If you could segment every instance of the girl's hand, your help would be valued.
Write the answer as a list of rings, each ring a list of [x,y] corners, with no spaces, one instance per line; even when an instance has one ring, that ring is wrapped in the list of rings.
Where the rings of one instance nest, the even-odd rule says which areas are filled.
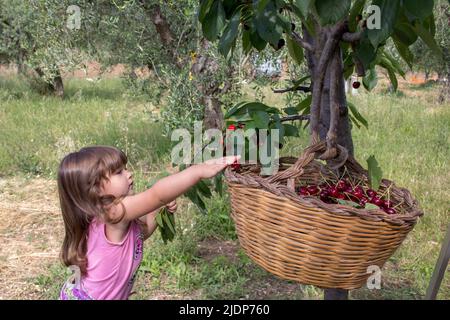
[[[174,213],[177,209],[177,205],[176,200],[174,200],[172,201],[166,205],[166,209],[167,208],[169,212]]]
[[[233,164],[234,162],[239,160],[241,156],[237,155],[238,156],[229,156],[216,159],[212,159],[208,160],[203,163],[197,165],[197,166],[199,170],[200,176],[202,179],[206,179],[211,178],[215,176],[229,165]]]

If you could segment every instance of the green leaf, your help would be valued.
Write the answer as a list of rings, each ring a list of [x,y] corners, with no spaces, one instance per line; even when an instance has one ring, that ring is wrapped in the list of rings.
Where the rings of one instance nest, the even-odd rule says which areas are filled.
[[[361,115],[354,104],[348,101],[347,100],[347,104],[352,114],[355,118],[358,121],[362,124],[368,129],[368,123],[366,119]]]
[[[331,24],[335,24],[343,19],[347,16],[350,10],[351,4],[351,0],[342,0],[338,1],[334,0],[315,0],[315,7],[318,15],[320,19],[321,25],[323,26]]]
[[[304,55],[302,47],[295,41],[290,37],[288,36],[286,39],[288,50],[290,56],[293,60],[295,62],[300,66],[303,62]]]
[[[424,42],[439,59],[442,59],[442,53],[441,49],[437,44],[435,41],[434,37],[430,34],[430,32],[424,28],[420,22],[416,22],[414,25],[414,29],[415,31],[420,37]]]
[[[223,180],[222,178],[223,172],[220,173],[214,177],[215,190],[221,197],[223,194]]]
[[[164,211],[162,215],[163,220],[165,224],[169,229],[172,234],[174,234],[176,233],[175,228],[176,227],[172,225],[172,221],[169,219],[168,215],[169,215],[173,214],[167,211]]]
[[[265,8],[269,1],[272,1],[270,0],[261,0],[257,1],[254,1],[253,4],[255,8],[256,6],[257,12],[262,12]]]
[[[428,30],[430,34],[434,37],[435,37],[436,32],[436,28],[434,14],[429,15],[427,18],[423,20],[423,27],[427,30]]]
[[[253,30],[250,34],[250,41],[254,48],[255,48],[259,51],[262,51],[267,45],[267,41],[266,41],[260,37],[257,31],[253,29]]]
[[[354,53],[356,57],[363,65],[365,70],[368,70],[371,64],[376,58],[377,52],[375,48],[372,45],[367,37],[367,32],[366,30],[365,34],[359,44],[357,45]]]
[[[340,199],[335,199],[337,200],[339,204],[345,205],[357,208],[361,206],[358,203],[351,201]]]
[[[429,16],[433,13],[434,1],[435,0],[403,0],[403,5],[407,10],[408,12],[421,20],[423,20]]]
[[[310,95],[308,96],[296,106],[297,111],[299,112],[309,107],[311,107],[310,106],[312,102],[312,95]]]
[[[197,185],[198,189],[202,195],[208,198],[211,198],[212,196],[212,194],[208,186],[206,185],[205,181],[201,180],[197,183]]]
[[[267,129],[269,124],[270,118],[267,112],[263,111],[251,111],[250,114],[257,127],[261,129]]]
[[[298,127],[290,124],[283,124],[284,130],[284,135],[287,136],[299,137],[299,132]]]
[[[364,209],[373,210],[377,210],[381,208],[376,205],[371,203],[366,203]]]
[[[270,107],[262,103],[258,102],[240,102],[233,107],[225,114],[224,118],[226,119],[230,119],[234,115],[241,115],[254,111],[264,111],[268,113],[281,113],[279,112],[281,111],[276,108]],[[252,120],[251,118],[247,120],[244,121],[246,121]]]
[[[240,11],[238,10],[233,16],[229,23],[225,29],[219,43],[219,52],[225,57],[227,57],[232,45],[235,41],[238,34],[238,29],[240,21],[241,15]]]
[[[374,0],[371,5],[376,5],[380,7],[381,11],[381,18],[380,16],[381,28],[379,29],[375,28],[371,29],[368,29],[368,34],[370,41],[374,48],[378,48],[378,46],[389,38],[393,31],[399,11],[400,4],[400,0]]]
[[[251,121],[252,119],[251,115],[249,114],[248,110],[244,110],[244,112],[238,112],[231,116],[226,119],[228,122],[232,122],[226,124],[228,125],[232,123],[241,122]]]
[[[298,114],[297,108],[295,107],[286,107],[288,108],[284,108],[283,111],[288,115],[294,115]]]
[[[362,15],[362,11],[363,11],[366,0],[356,0],[353,5],[350,11],[349,20],[349,28],[350,32],[354,32],[357,30],[357,26],[358,22],[357,23],[356,18],[358,15]]]
[[[371,91],[377,85],[378,81],[378,79],[376,71],[374,67],[373,67],[365,72],[367,73],[363,79],[363,84],[365,88],[369,91]]]
[[[244,52],[244,54],[248,54],[252,48],[252,44],[250,38],[251,33],[247,30],[244,30],[242,33],[242,45]]]
[[[213,3],[213,0],[202,0],[200,6],[198,16],[199,21],[202,22],[204,21],[206,15],[209,11],[212,3]]]
[[[398,85],[397,76],[396,78],[395,72],[395,68],[387,58],[383,56],[383,57],[380,58],[380,62],[378,64],[389,72],[388,73],[392,86],[393,84],[394,90],[395,91],[397,91]]]
[[[408,46],[416,42],[418,37],[412,25],[408,22],[402,22],[397,24],[394,28],[394,34],[404,45]]]
[[[223,0],[223,5],[226,15],[226,19],[230,19],[233,15],[236,9],[237,10],[241,11],[241,7],[239,5],[240,0]]]
[[[198,195],[196,186],[194,186],[185,193],[184,195],[188,197],[198,208],[203,214],[206,214],[206,206],[203,201]]]
[[[155,219],[159,227],[164,227],[164,224],[162,220],[162,211],[164,210],[160,210],[155,217]]]
[[[209,12],[205,16],[202,23],[202,28],[204,36],[210,41],[215,41],[217,38],[225,23],[225,12],[221,0],[214,0],[214,2],[211,6]]]
[[[279,140],[280,142],[283,141],[285,133],[285,128],[282,123],[281,124],[280,118],[278,115],[274,115],[273,118],[272,122],[269,127],[269,129],[273,129],[278,129],[279,131]],[[269,135],[268,133],[268,138],[270,135],[270,134]],[[270,132],[270,130],[269,130],[269,134]]]
[[[353,64],[351,64],[351,65],[345,68],[344,71],[344,79],[346,79],[347,80],[354,72],[355,65]]]
[[[273,2],[269,2],[260,13],[257,14],[255,18],[255,24],[258,34],[261,38],[275,47],[278,47],[278,42],[281,38],[283,29],[282,22],[278,16],[278,12]]]
[[[380,183],[382,179],[382,171],[380,167],[379,166],[377,161],[373,155],[372,155],[366,160],[368,164],[368,168],[369,180],[371,188],[375,191],[379,189]]]
[[[405,73],[400,64],[393,56],[388,53],[389,52],[384,51],[383,54],[386,59],[388,59],[391,64],[397,73],[400,74],[405,80]]]
[[[351,115],[353,114],[348,114],[349,118],[353,124],[354,123],[357,127],[359,130],[361,127],[360,123],[358,122],[354,116]]]
[[[315,0],[295,0],[294,3],[294,7],[295,5],[297,9],[298,8],[303,18],[306,19],[308,16],[310,11],[311,3]]]
[[[393,37],[394,43],[394,44],[399,54],[406,63],[407,63],[410,68],[411,69],[412,69],[412,65],[414,58],[414,57],[408,46],[403,44],[396,36]]]

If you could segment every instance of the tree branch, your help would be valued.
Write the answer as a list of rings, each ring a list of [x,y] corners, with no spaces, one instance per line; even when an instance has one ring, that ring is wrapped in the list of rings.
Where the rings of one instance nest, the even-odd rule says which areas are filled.
[[[283,93],[297,91],[307,92],[311,92],[311,87],[301,86],[297,86],[295,87],[288,88],[282,89],[272,89],[273,93]]]
[[[168,22],[167,21],[166,17],[162,14],[161,9],[159,5],[151,5],[146,2],[141,0],[141,3],[146,11],[148,12],[163,45],[170,53],[172,57],[173,62],[179,69],[183,69],[183,64],[178,59],[177,53],[174,47],[173,43],[175,40],[172,31]]]
[[[331,63],[330,68],[330,124],[329,129],[327,135],[327,149],[320,157],[320,159],[325,160],[331,160],[337,156],[337,133],[339,117],[339,112],[338,89],[339,81],[342,76],[342,67],[341,63],[340,51],[338,47],[334,52]]]
[[[311,115],[311,144],[314,144],[320,141],[319,131],[319,127],[321,96],[323,88],[326,70],[336,48],[344,32],[346,31],[347,27],[346,23],[343,20],[328,31],[329,34],[325,44],[321,52],[319,61],[315,71],[315,78],[317,82],[314,84],[312,96]],[[325,30],[322,32],[326,32],[326,28]],[[319,51],[319,48],[315,49]]]
[[[359,32],[349,33],[351,32],[346,32],[342,35],[342,39],[344,42],[353,43],[358,41],[361,40],[361,36],[362,38],[363,31],[357,31]]]
[[[309,51],[314,51],[314,46],[306,41],[298,34],[294,31],[292,31],[292,36],[293,34],[294,39],[296,42],[298,44],[303,48]]]
[[[297,120],[310,120],[310,115],[290,115],[292,116],[288,116],[281,118],[280,117],[280,122],[292,121]]]

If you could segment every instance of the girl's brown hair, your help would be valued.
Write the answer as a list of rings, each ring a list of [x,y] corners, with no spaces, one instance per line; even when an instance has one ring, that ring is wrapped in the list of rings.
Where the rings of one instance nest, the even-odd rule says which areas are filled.
[[[87,240],[89,225],[96,216],[109,223],[119,223],[125,214],[125,208],[121,202],[122,198],[117,198],[112,195],[101,195],[101,189],[103,182],[107,180],[109,176],[127,165],[127,157],[123,152],[113,147],[103,146],[84,147],[77,152],[71,153],[64,157],[59,167],[57,178],[60,203],[65,229],[65,234],[61,254],[61,259],[66,266],[75,265],[79,266],[82,274],[86,274],[87,264],[86,254],[87,250]],[[118,203],[122,204],[122,215],[114,220],[108,216],[108,207]]]

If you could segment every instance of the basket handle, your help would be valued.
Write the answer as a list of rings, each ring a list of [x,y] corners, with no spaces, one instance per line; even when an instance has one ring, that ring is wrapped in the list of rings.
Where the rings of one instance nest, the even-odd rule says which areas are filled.
[[[324,140],[311,145],[305,149],[303,153],[293,165],[289,168],[270,177],[266,178],[269,183],[273,183],[277,182],[281,180],[288,180],[288,187],[294,192],[294,179],[302,175],[304,172],[303,168],[305,167],[312,161],[319,158],[323,153],[327,151],[327,142]],[[344,147],[340,145],[337,145],[338,150],[338,157],[336,158],[337,164],[329,167],[334,170],[340,168],[346,163],[349,156],[348,150]]]

